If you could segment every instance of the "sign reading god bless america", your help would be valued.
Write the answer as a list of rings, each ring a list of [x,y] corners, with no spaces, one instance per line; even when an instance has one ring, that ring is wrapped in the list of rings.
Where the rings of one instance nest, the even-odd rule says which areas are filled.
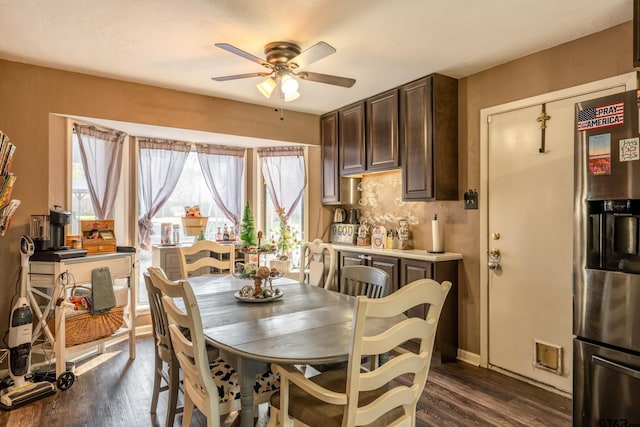
[[[577,131],[582,131],[620,125],[624,123],[624,102],[619,102],[606,105],[580,110],[578,113]]]

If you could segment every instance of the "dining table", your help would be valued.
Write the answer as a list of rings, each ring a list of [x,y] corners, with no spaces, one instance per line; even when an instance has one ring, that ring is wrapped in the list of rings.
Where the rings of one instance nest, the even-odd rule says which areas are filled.
[[[201,314],[205,341],[219,349],[223,358],[233,365],[238,372],[241,392],[241,425],[245,427],[254,426],[253,388],[256,374],[268,368],[270,363],[289,364],[320,364],[347,361],[351,345],[352,323],[355,305],[355,297],[285,278],[274,279],[270,285],[281,293],[279,297],[263,301],[242,299],[239,292],[241,288],[252,283],[229,275],[205,275],[187,279],[194,291]],[[399,320],[398,318],[379,318],[367,323],[366,329],[367,333],[381,332]]]

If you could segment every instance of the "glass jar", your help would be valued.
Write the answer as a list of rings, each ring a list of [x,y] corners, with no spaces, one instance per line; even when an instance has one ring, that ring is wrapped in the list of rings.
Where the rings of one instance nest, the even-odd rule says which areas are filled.
[[[172,238],[173,240],[173,244],[176,245],[176,246],[180,244],[180,237],[179,224],[173,224],[172,228],[173,228]]]

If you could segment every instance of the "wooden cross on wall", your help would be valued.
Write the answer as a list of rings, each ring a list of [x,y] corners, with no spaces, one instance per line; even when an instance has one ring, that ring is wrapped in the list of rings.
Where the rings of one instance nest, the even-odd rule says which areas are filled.
[[[545,145],[546,141],[545,140],[546,122],[551,119],[551,115],[550,117],[546,112],[546,103],[542,103],[542,111],[540,115],[538,116],[536,120],[540,123],[541,129],[541,147],[539,148],[539,152],[541,153],[545,153]]]

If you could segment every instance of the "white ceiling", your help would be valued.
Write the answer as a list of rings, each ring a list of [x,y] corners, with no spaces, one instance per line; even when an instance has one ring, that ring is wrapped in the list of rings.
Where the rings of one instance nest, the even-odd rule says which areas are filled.
[[[225,42],[264,59],[263,47],[268,42],[280,40],[295,42],[304,50],[319,41],[325,41],[337,49],[336,53],[308,66],[308,71],[354,78],[358,81],[351,89],[306,81],[300,83],[301,98],[284,105],[284,109],[321,114],[434,72],[461,78],[511,60],[632,20],[632,0],[259,0],[113,0],[98,2],[83,0],[0,0],[0,58],[252,103],[280,107],[280,102],[264,98],[254,86],[263,79],[252,78],[223,82],[212,81],[210,77],[264,71],[261,66],[216,47],[215,43]]]

